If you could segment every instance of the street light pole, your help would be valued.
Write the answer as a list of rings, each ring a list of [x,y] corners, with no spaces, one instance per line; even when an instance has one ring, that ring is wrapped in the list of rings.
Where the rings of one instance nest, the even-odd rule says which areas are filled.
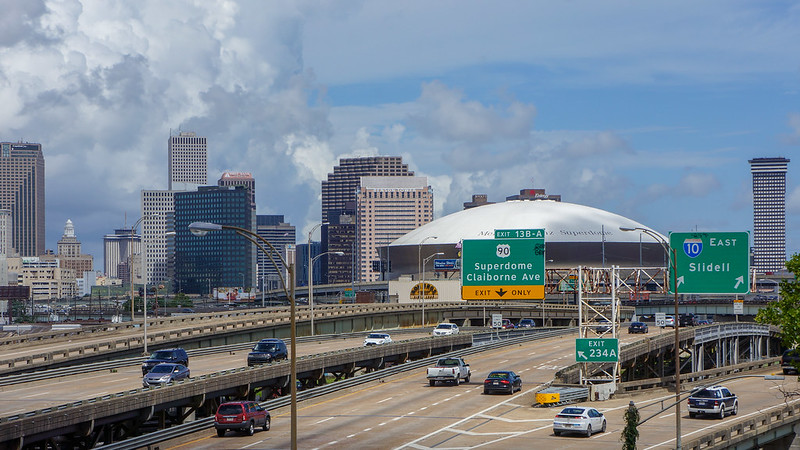
[[[676,450],[682,450],[681,432],[680,393],[680,373],[681,369],[680,360],[680,356],[679,311],[677,262],[676,251],[664,237],[654,231],[647,228],[639,227],[620,227],[620,231],[639,231],[646,234],[655,240],[660,244],[671,260],[670,269],[672,271],[674,299],[674,346],[675,352],[674,356],[675,362],[675,405],[676,427]]]
[[[205,222],[195,222],[189,225],[190,232],[198,236],[203,236],[211,231],[220,231],[226,229],[232,230],[254,244],[267,255],[275,268],[283,287],[284,292],[290,302],[290,378],[291,406],[290,410],[291,420],[291,450],[297,450],[297,385],[296,346],[296,334],[295,287],[294,278],[295,267],[294,263],[288,263],[269,241],[255,233],[247,229],[235,226],[217,224]],[[287,275],[285,279],[272,254],[274,252],[278,257],[280,262],[287,271]],[[268,252],[260,243],[266,244],[272,252]],[[291,290],[287,287],[288,281],[292,281]]]
[[[308,278],[309,297],[309,301],[311,312],[311,335],[315,336],[314,313],[313,285],[313,266],[315,261],[322,256],[329,254],[334,254],[338,256],[344,256],[344,252],[338,251],[328,251],[330,252],[325,252],[314,257],[309,259]]]
[[[422,322],[423,328],[425,325],[425,282],[424,278],[425,274],[425,266],[428,261],[432,258],[436,256],[443,255],[443,252],[439,252],[432,254],[425,258],[422,265]]]
[[[419,242],[418,247],[418,271],[419,275],[417,280],[420,281],[422,278],[422,263],[421,250],[422,246],[426,240],[431,239],[438,239],[438,237],[432,235],[424,238]],[[424,321],[424,299],[422,297],[423,305],[423,310],[422,325],[424,326],[425,322]],[[424,297],[424,293],[420,296]],[[420,287],[424,289],[422,285]]]

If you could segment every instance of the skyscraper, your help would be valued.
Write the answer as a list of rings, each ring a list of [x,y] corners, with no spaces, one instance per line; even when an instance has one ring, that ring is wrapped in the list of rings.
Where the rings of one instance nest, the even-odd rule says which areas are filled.
[[[247,239],[238,235],[232,230],[222,230],[209,233],[204,236],[194,236],[188,228],[192,222],[211,222],[222,225],[230,225],[253,231],[251,227],[252,220],[248,189],[240,186],[232,187],[204,186],[195,191],[175,192],[175,208],[174,213],[175,233],[175,278],[184,293],[193,294],[207,294],[209,288],[222,287],[228,288],[241,286],[243,282],[249,287],[255,286],[255,246]]]
[[[65,225],[62,237],[57,244],[57,255],[62,268],[71,269],[75,272],[75,276],[79,278],[83,276],[84,272],[88,272],[93,270],[93,257],[90,255],[82,254],[81,242],[78,241],[72,221],[68,219]]]
[[[191,190],[195,186],[208,185],[207,152],[207,138],[198,136],[193,132],[180,132],[176,135],[170,134],[168,145],[168,173],[169,179],[168,190]]]
[[[7,209],[11,211],[12,227],[12,247],[21,256],[38,256],[45,253],[45,163],[40,143],[20,143],[0,142],[0,209]]]
[[[387,246],[394,240],[419,227],[433,220],[433,193],[425,177],[366,176],[361,178],[361,186],[357,195],[358,207],[357,217],[359,274],[358,279],[363,282],[377,281],[380,277],[381,269],[378,247]],[[378,271],[373,271],[373,263],[377,263]]]
[[[357,264],[354,253],[356,231],[355,208],[356,195],[361,185],[361,176],[413,176],[407,165],[402,163],[402,157],[396,156],[371,156],[373,157],[343,158],[321,185],[322,219],[323,224],[322,231],[322,252],[341,251],[347,253],[343,257],[331,255],[322,258],[322,279],[330,283],[350,282],[360,271],[353,266]],[[336,230],[327,230],[333,226]]]
[[[256,233],[271,243],[282,257],[286,258],[286,250],[288,246],[295,244],[296,240],[296,233],[295,226],[285,222],[283,215],[257,215]],[[258,285],[263,287],[269,290],[281,288],[279,272],[283,274],[285,269],[281,266],[280,259],[276,255],[272,255],[273,259],[277,265],[273,264],[269,257],[259,250],[257,258],[258,272]],[[265,249],[270,250],[266,245]]]
[[[134,255],[138,256],[141,252],[141,236],[129,227],[115,230],[114,234],[104,235],[104,271],[107,277],[122,279],[124,284],[129,284],[131,276],[131,267],[141,267],[140,260],[134,259]],[[134,273],[134,282],[141,274],[137,275],[140,271],[138,268]]]
[[[786,228],[785,223],[785,199],[787,166],[790,160],[782,157],[756,158],[749,160],[753,183],[753,268],[759,273],[780,271],[785,269],[786,256],[785,245]]]

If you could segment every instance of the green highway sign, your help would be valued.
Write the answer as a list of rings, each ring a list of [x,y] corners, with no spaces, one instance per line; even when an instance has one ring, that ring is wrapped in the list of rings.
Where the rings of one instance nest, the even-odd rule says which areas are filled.
[[[578,338],[576,341],[576,362],[617,362],[619,359],[619,339],[613,338]]]
[[[509,229],[507,230],[495,230],[495,239],[544,239],[544,229]]]
[[[501,300],[540,299],[544,298],[545,272],[545,246],[543,230],[533,230],[541,232],[541,237],[532,239],[519,238],[462,240],[462,298],[466,300]]]
[[[676,271],[670,270],[669,291],[674,294],[675,288],[675,278],[677,274],[677,292],[683,294],[749,294],[749,232],[680,232],[670,233],[669,243],[676,257]]]

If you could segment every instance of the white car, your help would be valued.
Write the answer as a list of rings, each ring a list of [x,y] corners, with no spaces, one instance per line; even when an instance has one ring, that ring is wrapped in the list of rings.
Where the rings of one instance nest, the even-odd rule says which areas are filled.
[[[433,336],[441,336],[459,334],[459,329],[457,325],[452,323],[439,323],[433,331]]]
[[[563,433],[581,433],[590,437],[593,433],[598,431],[602,433],[606,431],[606,420],[603,414],[593,408],[574,406],[564,408],[560,413],[555,416],[553,424],[553,431],[556,436],[560,436]]]
[[[387,344],[392,342],[390,335],[386,333],[371,333],[364,339],[364,346],[369,346]]]
[[[666,327],[670,327],[674,328],[675,326],[675,317],[670,315],[665,317],[665,323]]]

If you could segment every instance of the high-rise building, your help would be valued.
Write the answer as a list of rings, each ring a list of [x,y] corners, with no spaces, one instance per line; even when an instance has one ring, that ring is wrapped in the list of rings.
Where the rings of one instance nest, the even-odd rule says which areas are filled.
[[[247,188],[249,192],[249,199],[252,209],[256,210],[255,193],[255,180],[251,173],[244,172],[224,172],[217,182],[218,186],[243,186]]]
[[[45,164],[40,143],[22,143],[0,142],[0,202],[0,208],[10,210],[12,221],[12,246],[20,256],[38,256],[45,253]]]
[[[72,221],[68,219],[65,225],[64,232],[61,239],[57,242],[57,254],[62,268],[72,269],[76,275],[82,277],[85,272],[89,272],[93,270],[93,257],[90,255],[82,254],[81,242],[77,239]]]
[[[13,256],[14,252],[12,245],[12,238],[13,220],[11,216],[11,211],[8,209],[0,209],[0,255]]]
[[[256,219],[256,233],[268,241],[275,249],[279,255],[284,256],[288,246],[295,244],[296,240],[296,231],[294,226],[284,221],[284,215],[258,215]],[[257,255],[258,275],[258,285],[268,290],[277,289],[281,288],[279,273],[283,274],[285,269],[281,266],[280,259],[276,255],[272,255],[275,265],[265,253],[259,250]],[[270,250],[267,246],[263,246],[266,250]]]
[[[253,232],[249,194],[246,188],[239,186],[234,187],[204,186],[195,191],[175,192],[174,220],[175,272],[175,282],[180,285],[183,292],[189,294],[209,294],[209,289],[220,288],[231,288],[241,286],[243,278],[248,287],[255,286],[255,255],[256,247],[247,239],[228,229],[208,233],[204,236],[194,236],[189,229],[189,225],[194,222],[209,222],[243,228]]]
[[[180,132],[176,135],[171,133],[168,142],[168,190],[191,190],[195,187],[208,184],[207,152],[207,138],[198,136],[193,132]]]
[[[343,251],[346,256],[327,255],[322,258],[322,278],[329,283],[337,283],[351,281],[353,276],[359,276],[355,267],[357,263],[354,257],[355,240],[355,206],[356,196],[363,176],[414,176],[413,172],[408,170],[408,166],[402,163],[402,156],[373,156],[371,157],[343,158],[321,185],[322,219],[322,235],[322,252]],[[337,230],[325,230],[335,225]]]
[[[309,279],[309,243],[296,244],[296,251],[297,263],[295,271],[296,275],[297,286],[307,286]],[[317,241],[312,241],[310,247],[310,258],[314,260],[313,281],[314,286],[321,283],[320,258],[314,259],[321,254],[321,244]]]
[[[142,220],[140,229],[144,247],[146,278],[148,283],[158,283],[171,279],[169,271],[170,264],[168,260],[172,252],[168,245],[172,242],[168,234],[173,231],[174,191],[156,190],[141,190],[141,199]]]
[[[473,194],[471,202],[464,202],[463,205],[464,209],[470,209],[476,207],[485,205],[494,204],[494,202],[489,202],[487,194]]]
[[[134,259],[134,255],[138,256],[141,252],[141,236],[130,228],[115,229],[114,234],[104,235],[104,271],[106,276],[112,278],[118,278],[122,279],[124,284],[130,284],[130,267],[140,267],[140,260]],[[140,274],[138,269],[134,275],[134,281],[141,283],[137,280]],[[139,260],[139,264],[135,263]]]
[[[376,281],[380,279],[382,265],[377,248],[385,246],[409,232],[433,220],[433,189],[428,185],[426,177],[365,176],[361,178],[361,184],[357,197],[358,209],[357,213],[358,255],[359,280],[363,282]]]
[[[759,273],[780,271],[785,270],[786,255],[785,244],[786,229],[785,222],[785,201],[787,165],[791,160],[781,157],[755,158],[749,161],[751,168],[753,187],[753,268]]]
[[[561,195],[557,194],[546,194],[545,189],[521,189],[519,195],[515,195],[506,197],[506,201],[519,200],[544,200],[561,201]]]

